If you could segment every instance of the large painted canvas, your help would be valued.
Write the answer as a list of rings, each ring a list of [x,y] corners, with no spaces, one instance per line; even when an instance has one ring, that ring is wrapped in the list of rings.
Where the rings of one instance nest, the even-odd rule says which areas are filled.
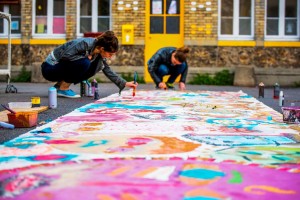
[[[205,199],[300,199],[300,125],[286,124],[282,122],[282,115],[243,92],[185,91],[140,91],[133,97],[129,89],[120,95],[115,94],[79,108],[70,113],[7,142],[0,146],[0,199],[98,199],[107,200],[128,199],[132,200],[139,199],[182,199],[186,200]]]

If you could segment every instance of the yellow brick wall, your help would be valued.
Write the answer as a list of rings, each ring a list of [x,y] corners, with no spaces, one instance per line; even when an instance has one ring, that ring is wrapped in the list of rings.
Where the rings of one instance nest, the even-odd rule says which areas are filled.
[[[195,5],[192,5],[191,1],[187,0],[185,0],[184,3],[184,29],[185,41],[189,42],[189,40],[194,42],[197,41],[205,45],[205,43],[212,41],[216,41],[217,40],[218,12],[218,1],[216,0],[210,1],[212,5],[206,5],[206,0],[198,0],[192,1],[196,3]],[[206,11],[206,8],[211,8],[211,11]],[[199,5],[203,5],[204,7],[199,9]],[[197,10],[192,10],[192,8],[196,9]]]
[[[116,34],[119,38],[122,34],[122,25],[124,25],[129,24],[134,26],[134,30],[135,44],[140,42],[143,43],[145,35],[145,1],[138,1],[138,6],[137,4],[138,10],[134,12],[133,8],[132,1],[127,0],[123,0],[124,3],[123,8],[126,3],[131,3],[131,8],[126,9],[126,8],[123,9],[125,10],[118,10],[119,5],[117,1],[112,1],[112,18],[111,16],[112,22],[112,29]]]

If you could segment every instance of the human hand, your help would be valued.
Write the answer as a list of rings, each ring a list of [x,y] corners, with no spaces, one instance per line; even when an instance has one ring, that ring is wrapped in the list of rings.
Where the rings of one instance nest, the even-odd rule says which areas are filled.
[[[165,83],[164,82],[160,82],[158,86],[160,89],[166,89],[167,87]]]
[[[185,83],[181,82],[179,82],[179,89],[182,91],[186,89]]]
[[[136,88],[138,85],[137,81],[135,84],[134,81],[130,81],[132,82],[126,82],[125,86],[128,87]]]

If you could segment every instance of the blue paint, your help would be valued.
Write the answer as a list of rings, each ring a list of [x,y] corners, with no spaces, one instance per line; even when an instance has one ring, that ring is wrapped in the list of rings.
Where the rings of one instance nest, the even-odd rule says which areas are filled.
[[[209,136],[205,136],[189,134],[184,134],[183,137],[202,143],[219,146],[238,146],[259,145],[276,145],[276,146],[284,144],[290,144],[297,143],[289,138],[288,138],[284,136],[242,136],[238,135],[234,136],[228,135]]]
[[[58,154],[57,153],[58,157],[62,157],[60,158],[58,158],[46,160],[40,160],[35,158],[39,158],[39,156],[34,156],[20,157],[21,159],[25,159],[25,160],[38,162],[40,161],[42,162],[52,160],[65,162],[63,161],[69,161],[77,157],[79,155],[69,154]],[[51,155],[47,155],[50,157],[51,159]]]
[[[284,156],[280,155],[273,155],[272,158],[278,160],[283,161],[287,161],[294,160],[294,159]]]
[[[240,98],[252,98],[252,96],[248,95],[243,95],[245,96],[240,96]]]
[[[91,109],[92,109],[107,108],[111,109],[112,108],[122,109],[137,110],[162,110],[166,109],[166,107],[160,106],[155,106],[139,105],[135,105],[121,104],[117,102],[104,102],[106,103],[98,104],[89,104],[83,107],[76,109],[81,112],[86,112]]]
[[[258,125],[263,124],[278,124],[278,123],[271,121],[256,120],[242,119],[237,119],[225,118],[227,119],[221,118],[210,118],[212,119],[207,119],[206,122],[210,124],[215,124],[224,126],[230,128],[236,128],[241,129],[239,128],[251,130]]]
[[[4,146],[8,147],[12,147],[22,149],[26,149],[39,144],[44,143],[44,141],[50,139],[50,137],[46,136],[28,136],[30,137],[18,138],[15,139],[4,143]]]
[[[33,134],[38,133],[52,133],[52,129],[50,127],[46,127],[48,128],[45,128],[41,130],[34,130],[29,133],[35,133]]]
[[[244,154],[257,155],[261,155],[263,154],[258,152],[252,151],[240,151],[238,152]]]
[[[104,145],[108,143],[108,140],[102,140],[100,141],[91,141],[81,146],[82,147],[90,147],[95,146]]]
[[[6,162],[17,157],[13,156],[9,156],[7,157],[0,157],[0,164],[2,162]]]
[[[191,169],[189,170],[185,170],[180,172],[180,176],[184,176],[186,177],[199,179],[210,180],[219,177],[224,177],[225,175],[225,173],[218,171],[211,170],[207,169]]]

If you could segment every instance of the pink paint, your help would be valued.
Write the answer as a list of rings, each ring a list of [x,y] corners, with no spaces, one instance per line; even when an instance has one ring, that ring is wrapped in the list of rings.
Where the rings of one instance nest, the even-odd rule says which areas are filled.
[[[78,141],[64,140],[49,140],[44,142],[47,144],[73,144],[78,143]]]
[[[118,114],[102,114],[96,115],[98,114],[93,114],[93,115],[75,116],[65,116],[61,117],[56,121],[59,122],[77,122],[81,121],[90,122],[95,122],[112,121],[118,121],[123,120],[126,118],[128,118],[129,117],[124,115]]]

